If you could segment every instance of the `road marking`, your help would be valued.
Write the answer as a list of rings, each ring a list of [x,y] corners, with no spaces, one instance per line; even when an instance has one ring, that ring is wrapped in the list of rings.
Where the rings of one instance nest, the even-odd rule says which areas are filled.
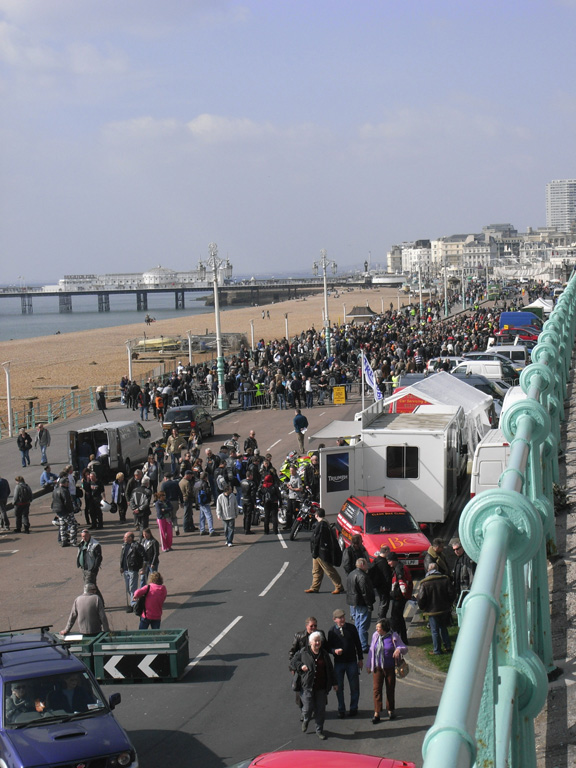
[[[278,533],[277,535],[282,547],[286,549],[288,548],[286,542],[283,537],[281,533]]]
[[[238,615],[235,620],[228,625],[219,635],[200,652],[200,654],[187,665],[187,669],[191,669],[197,665],[217,644],[243,617]]]
[[[7,554],[15,554],[19,552],[19,550],[17,549],[15,550],[0,550],[0,555]]]
[[[278,440],[270,446],[269,445],[268,452],[269,452],[277,445],[283,440],[280,439]]]
[[[138,664],[138,668],[148,677],[159,677],[155,671],[151,669],[150,664],[156,659],[158,654],[149,654]]]
[[[116,664],[120,662],[124,657],[123,655],[113,655],[104,666],[104,670],[106,670],[111,677],[118,679],[124,679],[124,675],[116,668]]]
[[[285,562],[279,572],[272,580],[268,585],[259,595],[261,597],[266,595],[267,593],[286,570],[290,562]]]

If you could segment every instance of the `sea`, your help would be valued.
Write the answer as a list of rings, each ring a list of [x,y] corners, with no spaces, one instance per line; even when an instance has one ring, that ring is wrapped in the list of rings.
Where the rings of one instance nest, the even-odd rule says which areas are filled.
[[[110,312],[98,312],[97,296],[73,295],[73,312],[64,314],[59,313],[58,297],[52,296],[33,297],[33,314],[22,315],[20,296],[1,297],[0,302],[0,341],[4,341],[75,332],[100,328],[127,325],[142,322],[144,329],[144,317],[148,314],[158,320],[184,318],[191,315],[210,314],[209,330],[214,331],[214,308],[205,305],[205,296],[199,298],[188,293],[185,298],[186,304],[184,310],[175,310],[174,305],[174,293],[156,294],[148,291],[148,309],[144,311],[136,311],[136,295],[110,295]],[[229,309],[239,309],[242,305],[236,304],[229,307],[220,307],[223,312]],[[182,335],[188,330],[183,321]],[[149,326],[148,335],[154,328],[153,324]]]

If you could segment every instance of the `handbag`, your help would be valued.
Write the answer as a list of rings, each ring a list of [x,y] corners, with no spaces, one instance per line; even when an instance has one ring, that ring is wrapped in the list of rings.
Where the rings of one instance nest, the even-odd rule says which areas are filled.
[[[396,677],[402,679],[406,677],[409,672],[409,666],[404,657],[400,657],[400,658],[396,663],[395,669],[396,673]]]
[[[138,597],[134,606],[133,611],[136,615],[140,616],[144,613],[145,609],[146,598],[150,590],[150,585],[148,585],[146,591]]]
[[[296,692],[301,692],[302,690],[302,683],[300,675],[297,671],[293,676],[292,683],[292,690]]]

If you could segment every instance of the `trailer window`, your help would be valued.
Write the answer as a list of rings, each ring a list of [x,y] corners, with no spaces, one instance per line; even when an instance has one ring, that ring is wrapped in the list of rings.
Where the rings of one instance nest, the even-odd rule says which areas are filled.
[[[419,449],[415,446],[388,446],[387,451],[386,475],[390,478],[418,478],[418,457]]]

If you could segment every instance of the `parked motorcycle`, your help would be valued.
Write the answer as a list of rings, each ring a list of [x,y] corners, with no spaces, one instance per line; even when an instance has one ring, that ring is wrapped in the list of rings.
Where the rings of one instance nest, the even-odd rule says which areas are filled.
[[[309,492],[306,492],[301,502],[292,525],[289,536],[290,540],[294,541],[301,531],[312,531],[316,523],[315,513],[320,506],[318,502],[313,501]]]

